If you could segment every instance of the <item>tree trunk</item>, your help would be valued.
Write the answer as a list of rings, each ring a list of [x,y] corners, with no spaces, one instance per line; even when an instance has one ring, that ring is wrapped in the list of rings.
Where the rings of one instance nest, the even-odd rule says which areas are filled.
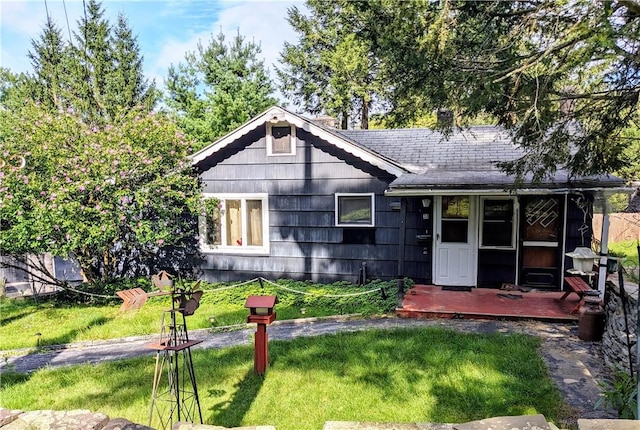
[[[369,126],[368,115],[369,117],[369,102],[365,100],[367,99],[364,97],[362,99],[361,121],[361,129],[363,130],[367,130]]]
[[[345,110],[342,111],[341,122],[341,129],[346,130],[348,129],[348,116]]]

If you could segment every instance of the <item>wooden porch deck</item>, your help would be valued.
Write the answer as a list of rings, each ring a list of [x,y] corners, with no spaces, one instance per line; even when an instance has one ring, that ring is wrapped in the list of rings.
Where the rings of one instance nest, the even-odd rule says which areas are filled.
[[[396,314],[401,318],[448,318],[503,319],[511,320],[526,319],[565,322],[577,321],[579,317],[578,313],[571,313],[579,303],[580,299],[576,294],[571,294],[564,300],[559,300],[563,292],[554,292],[507,290],[479,288],[474,288],[469,291],[455,291],[445,290],[441,287],[430,285],[416,285],[405,293],[402,308],[396,308]]]

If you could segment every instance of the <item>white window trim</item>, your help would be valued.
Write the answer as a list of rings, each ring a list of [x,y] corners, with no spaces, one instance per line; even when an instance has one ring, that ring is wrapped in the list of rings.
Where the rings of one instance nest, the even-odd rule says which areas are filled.
[[[340,227],[375,227],[375,193],[335,193],[334,203],[335,215],[335,226]],[[339,198],[342,197],[367,197],[367,195],[370,199],[371,205],[371,224],[343,224],[339,222]]]
[[[517,221],[518,207],[518,202],[516,198],[507,196],[480,196],[479,217],[479,223],[478,227],[479,233],[479,248],[482,249],[511,250],[516,250]],[[511,200],[513,203],[511,246],[484,246],[483,243],[484,210],[485,200]]]
[[[296,126],[290,123],[283,121],[279,122],[266,122],[266,138],[267,156],[295,156],[296,154],[297,139],[296,134]],[[291,153],[273,153],[273,144],[272,127],[284,127],[286,126],[290,127],[291,131]]]
[[[202,252],[207,253],[227,253],[257,255],[268,255],[270,250],[269,235],[269,217],[268,194],[264,193],[241,193],[237,194],[231,193],[203,193],[203,198],[215,198],[219,199],[224,208],[224,200],[241,200],[242,216],[241,215],[242,226],[242,243],[248,243],[245,212],[246,208],[246,200],[262,200],[262,222],[263,242],[262,246],[232,246],[226,245],[226,214],[223,209],[220,214],[221,226],[220,236],[222,243],[221,245],[211,245],[204,242],[204,238],[199,234],[199,241]]]

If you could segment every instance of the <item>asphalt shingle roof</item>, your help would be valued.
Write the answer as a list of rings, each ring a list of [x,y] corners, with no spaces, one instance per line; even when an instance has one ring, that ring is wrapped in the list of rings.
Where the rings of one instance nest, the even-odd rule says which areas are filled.
[[[511,161],[521,157],[524,153],[521,148],[513,144],[508,132],[501,128],[493,126],[476,126],[461,130],[455,130],[447,137],[442,132],[427,129],[342,130],[333,131],[352,141],[398,163],[411,173],[402,175],[391,184],[391,188],[485,188],[508,187],[514,185],[514,178],[506,175],[495,164],[500,161]],[[553,178],[542,181],[538,186],[566,187],[570,185],[587,187],[608,186],[624,186],[624,182],[618,178],[606,176],[571,178],[566,170],[559,169]],[[524,182],[531,183],[530,178]]]
[[[514,160],[524,154],[517,146],[512,144],[507,132],[499,128],[491,126],[478,126],[463,130],[454,130],[451,135],[446,136],[440,132],[428,129],[357,130],[338,130],[339,133],[378,153],[395,160],[414,173],[419,173],[431,170],[464,171],[469,170],[484,171],[497,170],[494,164],[498,161]]]

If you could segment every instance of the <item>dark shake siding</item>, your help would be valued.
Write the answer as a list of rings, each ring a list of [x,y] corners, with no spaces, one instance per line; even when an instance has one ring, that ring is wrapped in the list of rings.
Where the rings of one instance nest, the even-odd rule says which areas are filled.
[[[391,279],[397,276],[398,241],[400,212],[391,210],[390,201],[398,201],[383,195],[393,176],[298,129],[296,156],[267,156],[263,127],[261,133],[254,131],[224,150],[223,159],[213,166],[205,166],[201,175],[205,193],[267,193],[269,197],[269,229],[270,255],[253,255],[214,253],[207,254],[204,269],[206,279],[210,281],[226,281],[250,279],[259,276],[274,280],[281,278],[311,280],[322,282],[341,280],[356,282],[362,263],[366,263],[366,272],[369,279]],[[375,193],[375,227],[335,227],[335,193],[369,193]]]
[[[578,195],[570,194],[567,201],[567,224],[565,248],[565,254],[574,251],[576,247],[591,247],[591,239],[593,235],[592,223],[593,213],[593,196],[587,196],[589,207],[584,213],[585,208],[579,206],[576,202]],[[564,256],[565,264],[565,268],[573,268],[573,263],[572,258]]]

